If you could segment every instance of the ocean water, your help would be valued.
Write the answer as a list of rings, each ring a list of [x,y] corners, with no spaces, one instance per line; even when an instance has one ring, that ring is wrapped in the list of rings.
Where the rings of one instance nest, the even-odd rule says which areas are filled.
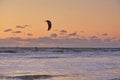
[[[120,48],[0,48],[0,80],[120,80]]]

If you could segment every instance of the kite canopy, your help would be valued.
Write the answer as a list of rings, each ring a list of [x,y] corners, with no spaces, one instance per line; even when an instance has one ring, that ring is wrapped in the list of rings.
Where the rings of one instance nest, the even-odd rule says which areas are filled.
[[[47,22],[48,26],[48,31],[51,29],[52,25],[51,21],[49,20],[44,21]]]

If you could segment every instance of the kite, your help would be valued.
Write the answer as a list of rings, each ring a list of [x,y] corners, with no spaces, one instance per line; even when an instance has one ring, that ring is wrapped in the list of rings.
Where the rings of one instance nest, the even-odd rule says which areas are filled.
[[[48,26],[48,31],[51,29],[52,25],[51,21],[49,20],[44,21],[47,22]]]

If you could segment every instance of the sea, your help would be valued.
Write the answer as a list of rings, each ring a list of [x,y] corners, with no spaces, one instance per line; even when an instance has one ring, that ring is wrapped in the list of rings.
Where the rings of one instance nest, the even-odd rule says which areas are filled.
[[[0,50],[0,80],[120,80],[120,48],[59,48],[61,47],[55,48],[48,48],[30,47],[1,47]]]

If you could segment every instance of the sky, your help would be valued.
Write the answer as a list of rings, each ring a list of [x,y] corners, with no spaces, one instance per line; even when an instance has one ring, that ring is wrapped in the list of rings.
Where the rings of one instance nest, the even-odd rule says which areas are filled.
[[[120,0],[0,0],[0,47],[17,47],[15,46],[26,47],[120,47]],[[52,29],[49,31],[47,31],[47,24],[44,20],[50,20],[52,23]]]

